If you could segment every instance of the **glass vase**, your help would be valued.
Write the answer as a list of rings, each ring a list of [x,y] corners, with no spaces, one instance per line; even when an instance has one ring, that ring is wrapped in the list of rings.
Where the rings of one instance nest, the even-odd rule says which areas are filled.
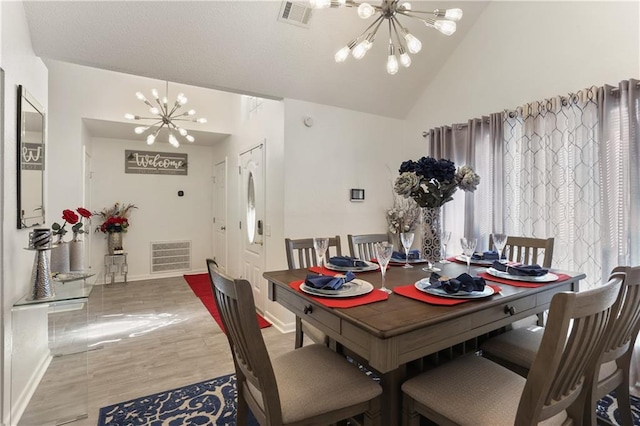
[[[441,258],[441,235],[442,231],[441,212],[441,207],[422,207],[422,257],[432,263],[438,262]]]
[[[120,232],[112,232],[107,234],[108,250],[109,255],[119,254],[123,254],[123,250],[122,233]]]

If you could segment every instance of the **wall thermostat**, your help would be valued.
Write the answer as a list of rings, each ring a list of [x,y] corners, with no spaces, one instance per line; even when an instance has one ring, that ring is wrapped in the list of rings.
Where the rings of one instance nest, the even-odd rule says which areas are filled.
[[[365,190],[363,189],[351,189],[350,192],[350,200],[353,201],[364,201],[365,197]]]
[[[179,190],[177,194],[178,194],[179,198],[180,197],[184,196],[184,191],[180,190]]]

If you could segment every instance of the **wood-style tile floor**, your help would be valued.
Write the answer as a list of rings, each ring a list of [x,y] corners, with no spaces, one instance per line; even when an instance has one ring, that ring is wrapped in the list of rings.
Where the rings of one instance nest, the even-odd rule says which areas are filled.
[[[69,424],[75,426],[96,426],[101,407],[205,380],[234,372],[232,359],[226,338],[207,310],[193,293],[182,277],[170,278],[96,286],[88,300],[89,350],[86,355],[88,366],[88,394],[86,399],[79,396],[78,406],[88,405],[88,417]],[[77,359],[72,356],[55,358],[38,390],[46,385],[48,396],[56,392],[56,384],[63,384],[60,392],[70,391],[76,386],[83,390],[82,384],[68,383],[79,374],[71,369],[84,366],[82,355]],[[275,356],[294,348],[294,333],[282,334],[273,326],[262,330],[270,355]],[[30,404],[19,425],[34,425],[34,421],[29,421],[30,411],[38,408]],[[57,410],[73,412],[67,405],[58,404]]]

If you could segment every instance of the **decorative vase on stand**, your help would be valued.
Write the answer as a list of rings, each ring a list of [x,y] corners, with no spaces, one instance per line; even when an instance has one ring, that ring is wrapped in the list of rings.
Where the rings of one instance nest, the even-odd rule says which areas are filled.
[[[69,244],[62,240],[63,236],[58,234],[58,240],[54,243],[55,247],[51,249],[50,256],[50,269],[52,273],[66,273],[70,272],[70,261]]]
[[[123,252],[122,232],[112,232],[107,234],[108,247],[108,251],[109,255],[122,254]]]
[[[422,257],[432,263],[438,262],[441,258],[441,233],[442,229],[441,222],[441,207],[422,207]]]
[[[85,267],[84,262],[84,242],[78,233],[74,232],[73,239],[69,244],[70,268],[71,271],[84,271]]]

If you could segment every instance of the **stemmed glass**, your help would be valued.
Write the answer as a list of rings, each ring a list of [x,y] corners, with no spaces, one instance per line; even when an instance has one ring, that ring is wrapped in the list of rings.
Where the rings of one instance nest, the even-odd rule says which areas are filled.
[[[403,232],[400,234],[401,242],[405,250],[406,255],[406,259],[405,264],[402,268],[413,268],[413,266],[409,264],[408,259],[409,261],[409,251],[414,240],[414,233],[412,232]]]
[[[379,242],[375,244],[375,248],[377,260],[380,267],[381,272],[382,276],[382,285],[380,289],[381,290],[387,293],[391,293],[393,292],[385,287],[385,276],[387,267],[392,255],[393,251],[393,244],[386,242]]]
[[[492,235],[493,243],[495,247],[498,252],[498,258],[499,262],[502,262],[502,251],[503,251],[507,241],[507,235],[502,233],[495,233],[493,234]]]
[[[325,265],[325,255],[328,248],[329,242],[329,238],[313,238],[314,249],[319,260],[319,264],[322,269]]]
[[[463,237],[460,239],[463,252],[466,258],[468,269],[468,273],[470,273],[470,261],[472,256],[475,251],[477,244],[477,238],[469,238]]]
[[[442,258],[439,262],[445,264],[451,262],[447,260],[446,255],[446,248],[450,240],[451,236],[451,231],[442,231],[441,237],[441,241],[443,248],[442,255],[441,253]]]

